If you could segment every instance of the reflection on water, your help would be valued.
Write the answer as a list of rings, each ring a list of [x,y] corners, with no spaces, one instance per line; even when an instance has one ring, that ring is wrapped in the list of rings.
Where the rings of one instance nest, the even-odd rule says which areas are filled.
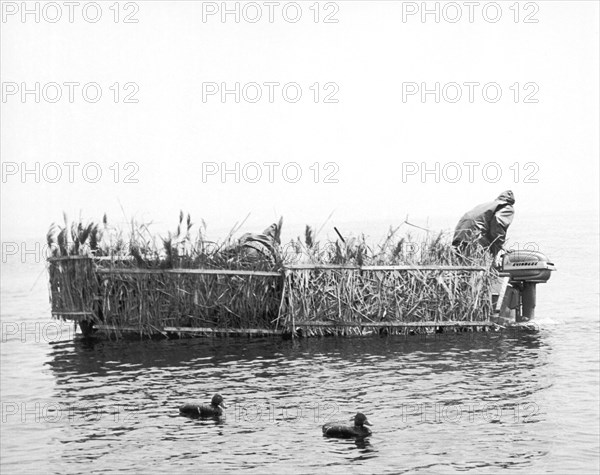
[[[135,472],[142,461],[150,471],[186,470],[201,466],[208,471],[284,471],[296,466],[302,472],[356,470],[377,472],[490,470],[511,466],[532,467],[546,456],[552,444],[551,435],[535,427],[547,420],[547,410],[539,396],[548,386],[545,370],[552,352],[543,332],[504,334],[462,334],[354,339],[323,338],[289,341],[274,339],[241,339],[122,342],[76,340],[51,345],[47,363],[56,384],[49,400],[55,404],[44,416],[56,442],[50,455],[52,471],[64,473],[76,470],[85,461],[116,470]],[[322,438],[320,426],[331,420],[347,421],[359,410],[374,424],[372,436],[365,440],[339,440]],[[193,420],[179,415],[177,407],[184,402],[208,403],[215,392],[221,392],[229,409],[220,420]]]
[[[276,339],[208,339],[167,341],[91,342],[69,338],[54,344],[21,331],[50,323],[47,288],[33,285],[43,270],[36,266],[3,267],[2,306],[3,341],[0,347],[2,406],[2,473],[215,473],[247,471],[253,473],[424,473],[520,471],[526,473],[597,473],[599,454],[598,376],[599,344],[597,263],[589,260],[586,243],[573,259],[574,247],[558,241],[544,249],[560,264],[559,272],[538,293],[540,331],[347,339],[321,338],[291,341]],[[367,414],[374,434],[364,441],[327,439],[322,436],[321,424],[336,420],[347,424],[357,411]],[[179,415],[178,406],[185,402],[208,403],[215,392],[221,392],[228,407],[221,420],[193,420]]]
[[[564,362],[565,344],[573,353],[579,344],[578,337],[566,338],[555,326],[535,332],[472,333],[354,339],[322,338],[288,341],[277,339],[212,339],[122,342],[73,340],[50,344],[3,343],[2,357],[14,363],[3,371],[3,467],[12,472],[79,473],[84,466],[92,471],[149,472],[226,471],[285,472],[294,467],[301,473],[382,472],[398,473],[471,471],[489,473],[508,468],[534,473],[556,469],[584,473],[599,456],[592,427],[598,422],[592,385],[571,380],[571,366]],[[347,424],[357,411],[365,413],[373,424],[373,435],[366,440],[339,440],[322,438],[321,425],[334,420]],[[218,420],[195,420],[180,416],[177,408],[184,402],[208,403],[215,392],[221,392],[227,405],[226,416]],[[593,384],[595,362],[581,355],[581,371]],[[35,375],[26,380],[20,373]]]
[[[49,323],[47,289],[24,294],[40,272],[14,272],[2,282],[2,322],[10,331],[0,347],[2,362],[2,473],[198,472],[313,473],[424,473],[521,471],[527,473],[593,473],[598,464],[598,342],[597,293],[580,295],[581,284],[567,286],[568,279],[551,284],[553,291],[539,297],[540,304],[557,309],[556,314],[540,308],[539,332],[472,333],[354,339],[320,338],[291,341],[276,339],[207,339],[166,341],[92,342],[69,338],[55,344],[21,336],[20,326]],[[321,425],[332,420],[347,423],[359,411],[367,414],[374,434],[364,441],[327,439],[322,436]],[[179,415],[178,406],[186,402],[208,403],[215,392],[222,393],[228,408],[221,420],[193,420]]]

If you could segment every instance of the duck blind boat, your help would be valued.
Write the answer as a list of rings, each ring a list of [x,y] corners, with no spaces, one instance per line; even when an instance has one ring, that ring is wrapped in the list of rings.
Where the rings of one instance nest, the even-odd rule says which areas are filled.
[[[392,253],[375,259],[373,254],[353,254],[361,245],[345,244],[344,251],[336,242],[338,257],[326,263],[293,263],[240,260],[218,261],[214,259],[164,259],[142,259],[138,250],[127,256],[56,255],[48,259],[52,312],[53,318],[76,321],[86,337],[98,332],[114,339],[127,335],[176,337],[191,336],[262,335],[304,336],[325,335],[405,334],[488,329],[532,318],[535,305],[535,284],[547,281],[553,266],[542,254],[507,253],[499,273],[484,254],[467,261],[446,245],[440,244],[439,236],[417,262],[398,264]]]

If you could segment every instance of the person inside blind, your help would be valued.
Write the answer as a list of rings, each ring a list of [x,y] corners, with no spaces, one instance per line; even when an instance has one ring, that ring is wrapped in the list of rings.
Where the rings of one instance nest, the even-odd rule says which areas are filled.
[[[252,262],[265,261],[274,266],[278,260],[278,247],[280,244],[281,220],[280,223],[274,223],[267,228],[260,234],[245,233],[239,240],[239,246],[246,260]]]
[[[452,244],[461,254],[467,252],[472,243],[476,243],[488,250],[495,258],[499,257],[505,243],[507,231],[514,218],[514,209],[515,199],[512,191],[508,190],[501,194],[493,201],[481,204],[464,214],[456,226]]]

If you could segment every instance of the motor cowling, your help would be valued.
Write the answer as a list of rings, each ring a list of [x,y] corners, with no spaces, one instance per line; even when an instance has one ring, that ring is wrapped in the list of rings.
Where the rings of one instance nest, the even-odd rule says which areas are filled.
[[[546,283],[550,278],[551,272],[556,270],[554,264],[550,262],[548,257],[539,251],[521,250],[507,252],[503,257],[500,272],[502,276],[508,276],[511,283],[515,282]]]
[[[536,295],[536,284],[545,283],[550,279],[551,273],[557,269],[546,255],[538,251],[526,250],[509,251],[503,256],[500,271],[500,277],[508,281],[503,287],[503,291],[499,301],[500,306],[499,310],[501,316],[506,317],[519,323],[529,321],[535,317]]]

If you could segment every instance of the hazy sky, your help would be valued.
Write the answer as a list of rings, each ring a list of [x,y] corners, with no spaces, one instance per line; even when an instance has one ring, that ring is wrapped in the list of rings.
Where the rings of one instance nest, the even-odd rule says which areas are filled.
[[[559,214],[598,214],[599,110],[599,9],[596,1],[515,1],[470,5],[466,2],[424,2],[427,9],[440,11],[421,17],[422,2],[365,1],[310,2],[226,2],[231,12],[223,18],[223,2],[164,1],[112,2],[82,2],[70,12],[65,2],[26,2],[32,12],[22,17],[21,2],[2,2],[1,77],[2,240],[45,235],[51,221],[61,221],[63,210],[72,218],[100,220],[105,211],[113,222],[131,218],[174,228],[180,209],[206,220],[212,230],[228,228],[251,212],[246,228],[259,231],[282,214],[293,230],[306,223],[318,226],[334,211],[332,223],[356,222],[355,233],[367,221],[399,223],[408,215],[416,222],[450,227],[466,210],[511,188],[516,194],[517,222],[537,214],[548,215],[548,227]]]

